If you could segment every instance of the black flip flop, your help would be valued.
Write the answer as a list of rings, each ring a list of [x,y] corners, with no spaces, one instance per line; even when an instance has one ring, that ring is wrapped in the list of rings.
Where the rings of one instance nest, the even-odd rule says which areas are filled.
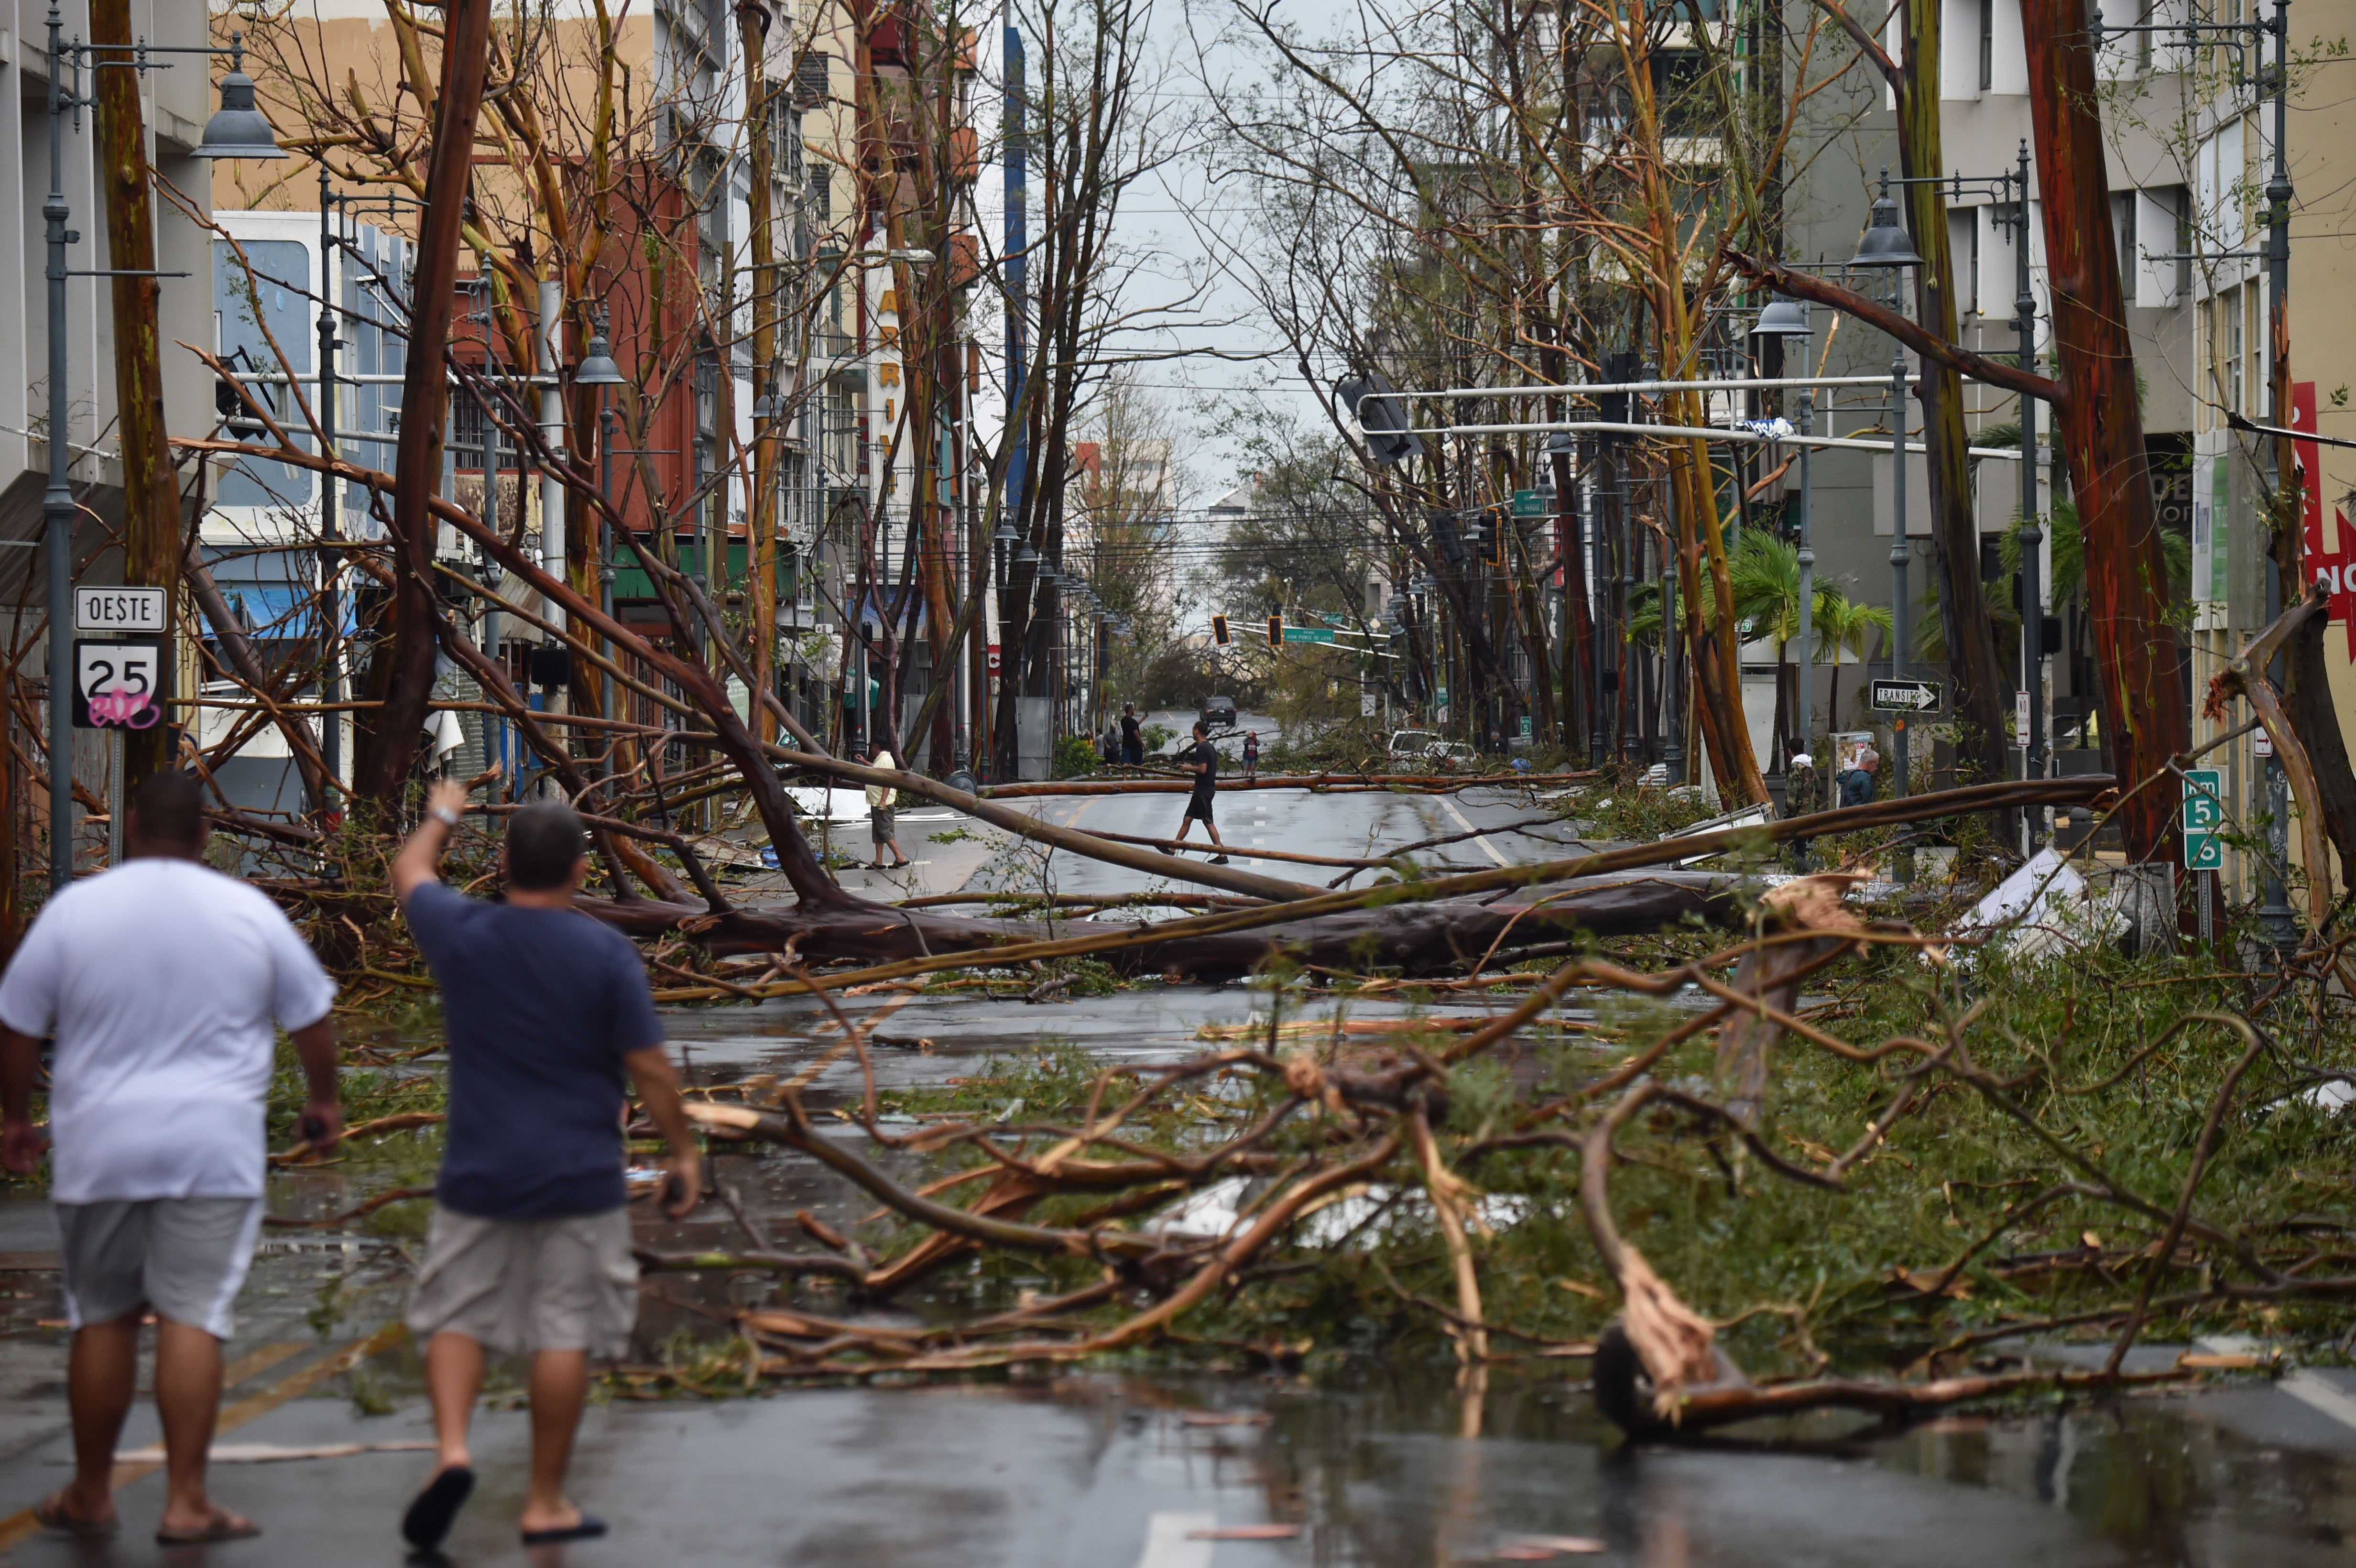
[[[409,1506],[402,1523],[402,1537],[421,1552],[435,1551],[448,1532],[459,1509],[470,1496],[476,1478],[473,1471],[467,1467],[451,1467],[439,1471]]]
[[[608,1527],[605,1521],[584,1513],[576,1524],[567,1527],[521,1531],[522,1543],[528,1547],[557,1544],[575,1541],[599,1539],[607,1534]]]

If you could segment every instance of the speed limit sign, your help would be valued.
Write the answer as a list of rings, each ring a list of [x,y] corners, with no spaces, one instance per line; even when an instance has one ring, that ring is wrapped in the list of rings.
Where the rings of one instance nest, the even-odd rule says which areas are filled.
[[[145,731],[161,722],[164,718],[166,645],[163,639],[129,639],[118,641],[75,641],[72,724],[79,729]]]

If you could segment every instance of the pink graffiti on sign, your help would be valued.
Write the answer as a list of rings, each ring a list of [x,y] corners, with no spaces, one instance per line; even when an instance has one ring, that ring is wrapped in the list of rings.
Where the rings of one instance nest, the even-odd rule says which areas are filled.
[[[150,694],[118,688],[91,696],[88,706],[91,723],[97,727],[118,726],[143,731],[153,726],[161,719],[161,710],[151,699]]]

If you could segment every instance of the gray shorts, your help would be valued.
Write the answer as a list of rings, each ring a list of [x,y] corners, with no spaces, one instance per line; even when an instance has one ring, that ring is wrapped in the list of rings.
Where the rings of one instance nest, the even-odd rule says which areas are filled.
[[[634,1256],[628,1211],[623,1208],[594,1215],[533,1221],[493,1220],[455,1212],[437,1205],[431,1222],[425,1260],[412,1295],[406,1323],[421,1343],[438,1332],[456,1332],[506,1356],[579,1349],[599,1358],[617,1358],[626,1352],[637,1318],[638,1268]]]
[[[880,847],[893,841],[896,836],[895,806],[875,806],[870,808],[872,843]]]
[[[145,1307],[165,1319],[197,1327],[225,1341],[233,1331],[232,1307],[250,1266],[263,1212],[261,1198],[199,1198],[56,1204],[61,1244],[61,1271],[69,1320],[72,1327],[115,1322]]]

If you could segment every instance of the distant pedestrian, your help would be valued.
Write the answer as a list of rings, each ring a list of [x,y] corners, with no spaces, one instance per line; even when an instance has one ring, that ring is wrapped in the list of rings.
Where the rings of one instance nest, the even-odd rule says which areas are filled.
[[[1867,805],[1874,798],[1874,778],[1879,760],[1877,752],[1868,746],[1858,753],[1854,765],[1837,775],[1840,806],[1845,807]]]
[[[1806,752],[1796,752],[1790,756],[1785,783],[1783,816],[1787,818],[1813,814],[1825,808],[1824,781],[1815,767],[1813,756]]]
[[[1260,750],[1257,731],[1247,731],[1241,752],[1246,783],[1255,782]]]
[[[1120,720],[1122,761],[1130,767],[1142,765],[1144,759],[1144,743],[1141,727],[1132,704],[1124,704]]]
[[[1121,757],[1119,731],[1117,720],[1108,719],[1102,733],[1098,738],[1101,758],[1105,764],[1111,765],[1119,763]]]
[[[1790,757],[1785,780],[1783,816],[1788,819],[1810,815],[1825,809],[1825,785],[1810,753],[1797,752]],[[1812,839],[1794,839],[1790,846],[1794,870],[1804,873],[1810,869]]]
[[[894,858],[893,869],[911,864],[896,842],[896,791],[889,786],[870,784],[864,792],[869,809],[872,842],[874,848],[875,858],[869,869],[880,871],[886,869],[882,852],[888,847]],[[887,749],[874,752],[868,760],[870,765],[879,769],[893,770],[897,766]]]
[[[1221,850],[1212,858],[1211,864],[1226,864],[1223,840],[1214,821],[1218,752],[1209,740],[1207,724],[1198,720],[1193,725],[1194,744],[1183,756],[1179,766],[1194,776],[1190,795],[1177,838],[1183,842],[1194,820],[1203,822],[1213,847]]]
[[[10,1172],[34,1174],[45,1143],[28,1115],[42,1038],[56,1030],[48,1103],[63,1297],[73,1336],[67,1381],[76,1477],[34,1508],[40,1524],[86,1539],[113,1534],[120,1525],[112,1493],[117,1440],[134,1394],[142,1315],[156,1317],[155,1389],[166,1449],[166,1495],[155,1539],[164,1543],[208,1542],[258,1536],[260,1527],[210,1500],[205,1477],[222,1381],[221,1350],[262,1222],[266,1159],[266,1102],[273,1073],[274,1024],[288,1029],[307,1084],[304,1135],[314,1150],[330,1148],[342,1135],[330,977],[280,910],[263,893],[202,863],[207,833],[201,789],[190,774],[166,771],[144,779],[128,808],[124,864],[58,892],[41,912],[0,981],[0,1152]]]
[[[628,939],[571,905],[587,869],[582,819],[562,801],[538,801],[509,816],[503,850],[504,902],[476,901],[443,885],[438,870],[466,796],[463,786],[444,780],[430,787],[427,816],[402,847],[391,869],[396,896],[443,996],[448,1040],[448,1123],[426,1253],[407,1319],[423,1351],[439,1455],[435,1475],[405,1512],[402,1533],[421,1552],[435,1550],[474,1486],[468,1432],[488,1352],[530,1356],[532,1455],[519,1526],[527,1547],[603,1536],[607,1527],[567,1500],[562,1485],[588,1383],[588,1360],[623,1355],[636,1324],[637,1279],[623,1171],[622,1123],[629,1083],[670,1149],[661,1202],[672,1219],[682,1218],[701,1196],[701,1168],[639,956]]]

